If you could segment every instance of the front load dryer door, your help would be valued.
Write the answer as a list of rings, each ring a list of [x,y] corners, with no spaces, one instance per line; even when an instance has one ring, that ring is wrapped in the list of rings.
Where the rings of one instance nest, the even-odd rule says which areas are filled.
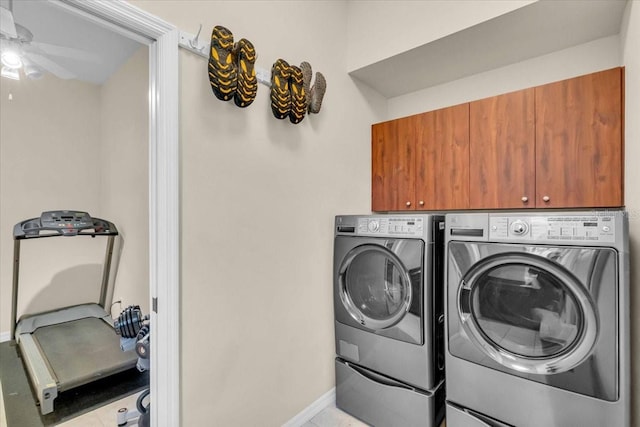
[[[515,252],[486,258],[472,267],[463,278],[458,294],[458,310],[462,325],[469,337],[497,362],[517,371],[539,374],[566,372],[579,364],[591,353],[598,334],[598,320],[592,299],[587,291],[573,274],[561,266],[536,255]]]
[[[460,243],[450,243],[449,314],[450,350],[453,354],[509,373],[585,394],[615,400],[617,395],[616,300],[617,275],[615,269],[615,257],[611,249],[562,248],[538,246]],[[454,260],[463,254],[467,261]]]
[[[394,239],[377,241],[370,240],[352,248],[343,258],[336,271],[336,292],[340,310],[336,310],[336,320],[385,336],[418,344],[423,344],[423,336],[421,324],[422,313],[422,272],[423,242],[418,240]]]

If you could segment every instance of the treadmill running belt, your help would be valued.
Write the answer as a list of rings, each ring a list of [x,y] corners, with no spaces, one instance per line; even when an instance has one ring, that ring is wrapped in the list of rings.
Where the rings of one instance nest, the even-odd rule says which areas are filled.
[[[120,348],[120,340],[111,326],[101,319],[90,317],[55,325],[38,328],[33,334],[57,379],[59,391],[65,391],[115,373],[134,367],[137,361],[136,351],[123,352]]]

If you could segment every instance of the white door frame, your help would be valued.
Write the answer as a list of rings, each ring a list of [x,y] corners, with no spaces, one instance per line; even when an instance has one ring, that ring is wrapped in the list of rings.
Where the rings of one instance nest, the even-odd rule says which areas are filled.
[[[180,298],[179,285],[180,273],[179,228],[179,128],[178,53],[179,31],[172,25],[132,5],[120,0],[49,0],[49,1],[147,45],[149,50],[149,260],[151,322],[152,329],[150,378],[151,384],[151,427],[176,427],[180,425]]]

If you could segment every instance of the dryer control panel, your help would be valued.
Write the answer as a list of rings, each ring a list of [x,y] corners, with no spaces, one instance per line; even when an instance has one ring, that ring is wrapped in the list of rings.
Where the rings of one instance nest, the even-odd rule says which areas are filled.
[[[423,218],[375,217],[370,218],[359,218],[356,233],[358,235],[385,235],[408,236],[414,236],[418,237],[424,235],[424,222]]]
[[[613,216],[601,215],[551,216],[538,216],[522,217],[491,215],[489,222],[489,239],[523,241],[553,241],[578,242],[582,241],[601,242],[615,242],[615,222]]]
[[[434,222],[440,226],[440,230],[444,230],[444,216],[432,214],[418,214],[416,215],[344,215],[336,216],[335,229],[336,236],[339,235],[365,236],[376,237],[410,238],[429,239],[433,232]]]

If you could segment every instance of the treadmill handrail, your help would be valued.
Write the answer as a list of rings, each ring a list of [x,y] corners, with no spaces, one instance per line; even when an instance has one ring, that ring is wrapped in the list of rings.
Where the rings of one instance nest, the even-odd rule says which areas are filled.
[[[43,226],[39,217],[22,221],[14,226],[13,234],[14,240],[65,236],[65,237],[82,235],[95,237],[96,236],[115,236],[119,234],[115,224],[109,221],[100,218],[92,217],[93,225],[88,227],[73,229],[73,232],[69,232],[67,228]],[[47,231],[49,233],[39,234],[43,231]]]

